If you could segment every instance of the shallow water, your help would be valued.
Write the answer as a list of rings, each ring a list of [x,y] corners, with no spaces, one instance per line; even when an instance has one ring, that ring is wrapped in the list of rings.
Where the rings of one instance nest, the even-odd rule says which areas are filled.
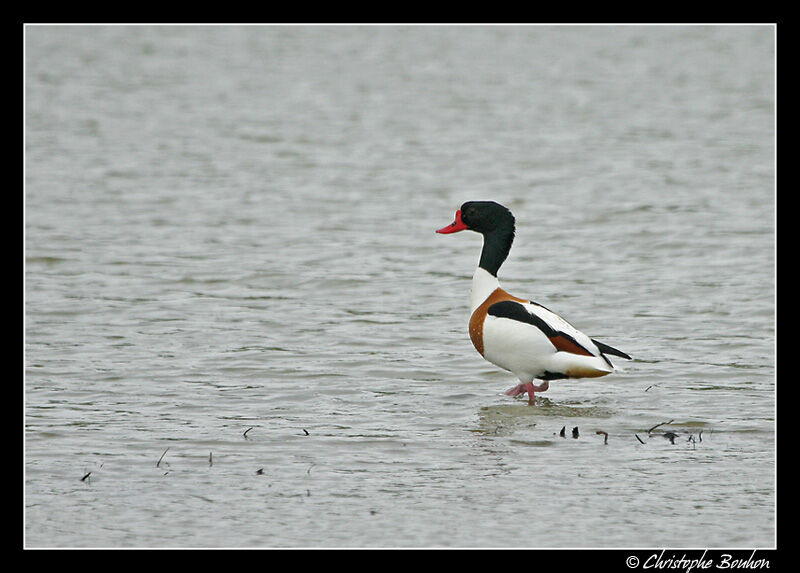
[[[774,30],[770,27],[149,27],[32,27],[26,27],[25,358],[25,545],[32,547],[769,547],[775,544],[775,371]],[[464,200],[492,199],[508,205],[517,216],[517,240],[499,275],[506,290],[546,305],[592,336],[635,356],[622,372],[602,379],[553,383],[534,408],[502,394],[517,380],[480,359],[467,337],[469,286],[481,243],[477,234],[435,235]]]

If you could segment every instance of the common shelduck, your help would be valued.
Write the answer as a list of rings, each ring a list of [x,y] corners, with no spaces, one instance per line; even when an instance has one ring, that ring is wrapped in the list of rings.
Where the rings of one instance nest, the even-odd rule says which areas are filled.
[[[498,270],[508,256],[515,235],[515,218],[507,208],[497,203],[488,201],[471,201],[463,204],[456,213],[454,222],[436,232],[444,235],[470,229],[483,235],[483,245],[479,265],[473,276],[471,291],[471,315],[469,325],[470,338],[477,351],[488,361],[516,375],[522,383],[504,392],[512,397],[527,392],[530,404],[534,404],[535,392],[547,391],[551,380],[571,378],[601,377],[616,370],[606,354],[631,359],[626,353],[592,339],[559,316],[538,303],[513,296],[501,288],[497,276]],[[534,378],[542,381],[540,385],[533,384]]]

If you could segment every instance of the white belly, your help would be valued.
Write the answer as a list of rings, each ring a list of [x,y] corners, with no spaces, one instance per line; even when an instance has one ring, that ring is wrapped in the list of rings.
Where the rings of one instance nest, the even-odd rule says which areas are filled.
[[[541,376],[546,372],[562,374],[571,377],[597,377],[613,371],[601,357],[574,354],[569,352],[558,351],[543,332],[535,326],[510,319],[487,315],[483,327],[484,357],[490,362],[513,373],[523,382],[529,382],[534,378]]]

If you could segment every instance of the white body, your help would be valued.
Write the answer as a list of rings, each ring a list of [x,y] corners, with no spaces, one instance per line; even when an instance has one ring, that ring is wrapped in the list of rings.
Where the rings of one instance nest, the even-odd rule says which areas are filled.
[[[535,303],[523,302],[522,307],[532,315],[544,321],[553,329],[569,336],[592,356],[559,350],[541,328],[533,324],[509,318],[486,315],[483,325],[483,356],[490,362],[515,374],[523,384],[550,373],[572,378],[604,376],[615,369],[590,338],[556,314]],[[473,277],[471,292],[471,313],[475,311],[500,286],[497,278],[479,266]]]

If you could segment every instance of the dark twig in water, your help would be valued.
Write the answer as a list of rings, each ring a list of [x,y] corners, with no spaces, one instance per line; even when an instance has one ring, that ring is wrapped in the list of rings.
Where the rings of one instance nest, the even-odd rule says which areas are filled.
[[[312,463],[307,470],[307,475],[310,475],[310,470],[311,472],[312,467],[315,467],[313,466],[317,465]]]
[[[310,435],[308,431],[304,428],[303,427],[303,431],[306,436]]]
[[[565,438],[565,426],[562,426],[562,429],[560,431],[559,436],[563,438]]]
[[[249,427],[251,428],[248,428],[244,431],[243,436],[245,439],[249,439],[247,438],[247,434],[251,429],[252,431],[253,427]]]
[[[92,472],[90,471],[83,476],[80,481],[84,481],[88,479]]]
[[[634,435],[639,442],[643,444],[645,444],[645,442],[636,434],[634,434]]]
[[[646,392],[651,388],[657,386],[657,384],[653,384],[649,386],[643,391]]]
[[[159,459],[156,464],[157,469],[158,468],[163,458],[169,449],[169,447],[167,447],[164,451]]]
[[[655,429],[663,425],[672,424],[670,423],[674,422],[674,419],[671,420],[667,422],[664,422],[657,424],[649,429],[647,432],[649,434]]]
[[[663,435],[664,438],[670,440],[671,444],[672,444],[676,443],[674,441],[677,436],[678,435],[673,432],[665,432]]]
[[[599,435],[604,435],[604,445],[607,445],[608,441],[608,433],[604,431],[600,430],[596,431],[597,432],[595,433]]]
[[[208,462],[209,460],[209,467],[213,466],[212,453],[211,451],[209,454]]]
[[[577,426],[572,429],[572,437],[576,439],[579,437],[579,433],[578,428]]]

